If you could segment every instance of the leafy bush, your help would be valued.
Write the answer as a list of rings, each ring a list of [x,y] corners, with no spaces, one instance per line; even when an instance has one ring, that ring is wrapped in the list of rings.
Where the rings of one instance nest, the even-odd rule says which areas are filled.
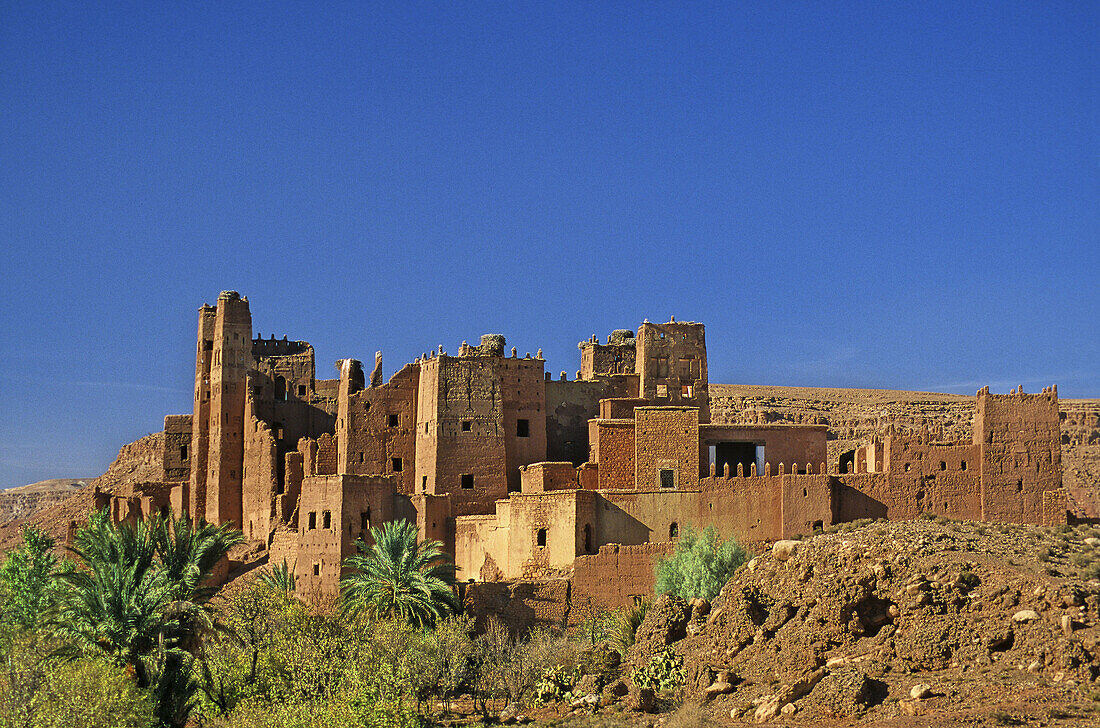
[[[55,545],[54,540],[41,530],[29,526],[24,528],[22,535],[23,541],[21,547],[10,552],[0,568],[0,580],[5,596],[0,618],[23,627],[34,626],[54,600],[54,578],[59,559],[51,552]]]
[[[562,665],[557,665],[545,670],[541,678],[535,686],[535,693],[539,700],[547,702],[573,699],[572,690],[582,675],[578,666],[567,667]]]
[[[689,528],[681,536],[672,555],[658,561],[656,567],[656,593],[661,594],[671,594],[687,599],[699,597],[710,600],[714,598],[740,565],[746,561],[746,553],[733,538],[722,541],[713,527],[708,527],[702,531]]]
[[[658,693],[675,691],[683,685],[686,678],[682,659],[671,647],[667,647],[659,653],[653,656],[648,664],[632,673],[631,679],[636,686],[643,689],[648,688]]]
[[[9,657],[9,670],[0,674],[0,725],[33,728],[147,728],[158,724],[154,712],[154,703],[146,692],[138,688],[133,679],[122,670],[99,659],[85,659],[69,662],[50,661],[48,665],[30,655],[11,655],[21,664],[24,670],[19,677],[10,671],[14,665]],[[15,685],[14,681],[29,678],[33,684]]]

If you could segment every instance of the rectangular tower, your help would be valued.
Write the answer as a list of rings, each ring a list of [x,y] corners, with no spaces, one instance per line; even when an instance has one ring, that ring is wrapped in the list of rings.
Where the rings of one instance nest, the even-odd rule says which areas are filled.
[[[213,353],[216,308],[205,304],[199,310],[194,393],[194,406],[192,422],[191,460],[188,512],[193,518],[205,517],[208,470],[211,383],[210,378]]]
[[[987,386],[977,393],[973,437],[973,443],[981,447],[982,519],[989,521],[1043,524],[1043,493],[1061,488],[1061,453],[1059,407],[1056,388],[1045,389],[1040,394],[1024,394],[1022,388],[1007,395],[992,395]]]
[[[683,406],[699,408],[699,422],[706,423],[710,422],[705,333],[704,324],[691,322],[677,322],[673,320],[661,325],[645,322],[638,328],[636,370],[640,377],[640,391],[639,396],[659,406]]]

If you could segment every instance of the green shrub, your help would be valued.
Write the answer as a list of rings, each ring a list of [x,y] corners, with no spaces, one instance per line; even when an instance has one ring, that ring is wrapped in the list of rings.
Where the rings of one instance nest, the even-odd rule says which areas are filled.
[[[33,626],[54,600],[54,578],[59,559],[51,552],[56,543],[43,531],[29,526],[24,528],[22,535],[23,542],[19,548],[10,552],[0,568],[0,581],[5,597],[0,616],[5,620],[23,627]]]
[[[746,553],[733,538],[722,542],[713,526],[700,531],[688,527],[680,538],[672,555],[656,562],[656,590],[658,594],[671,594],[687,599],[699,597],[709,600],[714,598],[740,565],[746,561]]]
[[[645,600],[619,612],[616,634],[611,641],[612,646],[618,651],[621,656],[625,656],[628,649],[635,643],[637,630],[645,618],[651,605],[650,601]]]
[[[631,679],[636,686],[643,689],[648,688],[657,693],[674,691],[680,688],[685,682],[685,673],[682,659],[671,647],[667,647],[659,653],[653,656],[648,664],[632,673]]]
[[[156,724],[153,701],[123,670],[99,659],[84,659],[70,662],[53,661],[43,672],[41,681],[28,700],[20,700],[18,705],[5,701],[0,725],[20,725],[32,728],[148,728]],[[10,695],[6,678],[0,692],[7,699]]]

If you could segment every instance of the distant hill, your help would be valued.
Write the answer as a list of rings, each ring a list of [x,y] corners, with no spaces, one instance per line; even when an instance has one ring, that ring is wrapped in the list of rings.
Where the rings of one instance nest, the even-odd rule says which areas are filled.
[[[24,518],[40,510],[60,503],[87,485],[94,478],[61,478],[41,481],[0,491],[0,523],[6,523],[13,520]]]

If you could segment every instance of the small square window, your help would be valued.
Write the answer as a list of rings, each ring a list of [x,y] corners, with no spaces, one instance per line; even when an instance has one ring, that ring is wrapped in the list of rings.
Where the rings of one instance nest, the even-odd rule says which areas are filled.
[[[391,458],[391,467],[393,472],[401,472],[403,468],[403,463],[402,458]]]
[[[460,476],[461,486],[462,489],[473,489],[474,485],[474,476],[471,474],[463,474]]]
[[[303,384],[299,384],[297,390],[299,397],[305,397],[307,394],[307,386]]]
[[[320,565],[318,562],[314,562],[313,567],[313,575],[315,576],[319,576],[320,574]]]
[[[308,517],[308,530],[316,530],[316,512],[309,512]]]
[[[388,427],[397,427],[399,423],[399,414],[395,413],[388,414]]]
[[[323,511],[323,529],[331,529],[331,511]]]
[[[529,437],[529,419],[517,419],[517,437],[522,437],[524,438]]]
[[[472,421],[466,420],[461,422],[461,431],[466,432],[470,432],[472,429]]]
[[[537,530],[536,537],[536,542],[538,547],[545,547],[547,542],[547,531],[544,527]]]
[[[663,488],[675,488],[675,471],[671,469],[660,469],[660,486]]]

